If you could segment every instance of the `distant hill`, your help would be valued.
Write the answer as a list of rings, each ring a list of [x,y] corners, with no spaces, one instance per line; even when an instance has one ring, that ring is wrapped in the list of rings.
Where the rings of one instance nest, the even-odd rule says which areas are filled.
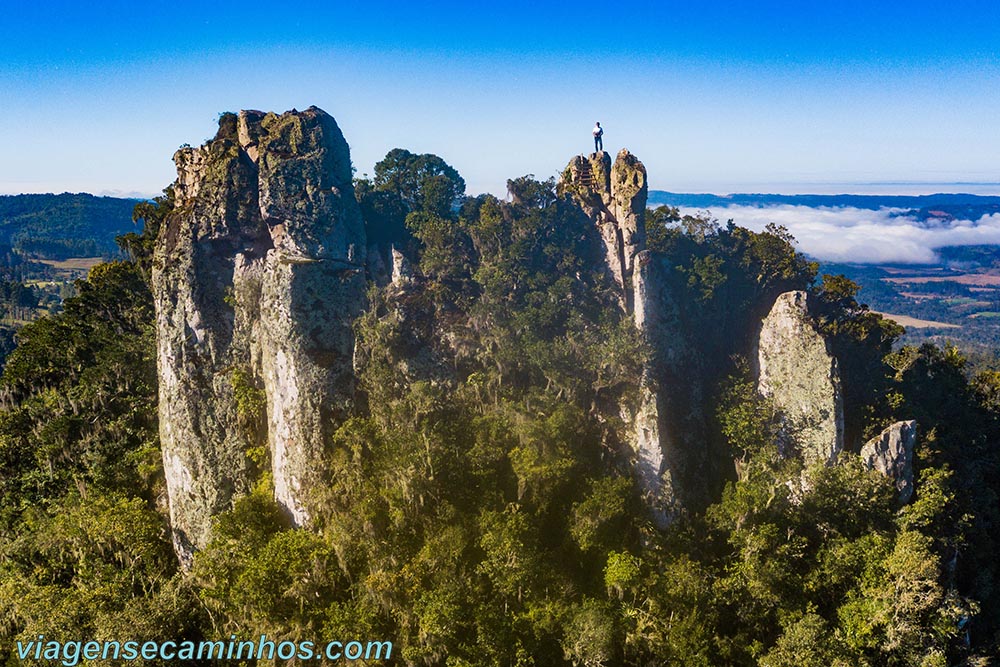
[[[132,209],[139,200],[97,196],[86,194],[32,194],[0,196],[0,245],[9,244],[19,253],[26,256],[58,260],[74,257],[98,256],[116,252],[115,236],[131,231],[141,231],[131,220]]]
[[[882,208],[929,209],[942,209],[949,212],[956,211],[970,212],[982,209],[1000,210],[1000,196],[990,196],[942,193],[927,195],[861,195],[851,194],[819,195],[805,194],[801,195],[757,194],[748,193],[721,195],[711,194],[674,193],[666,191],[652,190],[649,194],[648,204],[653,206],[665,204],[672,206],[696,208],[713,208],[731,206],[761,206],[788,205],[814,207],[851,207],[875,210]]]

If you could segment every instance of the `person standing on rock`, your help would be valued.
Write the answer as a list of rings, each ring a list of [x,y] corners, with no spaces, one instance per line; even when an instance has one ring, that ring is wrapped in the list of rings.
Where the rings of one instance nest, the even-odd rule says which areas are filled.
[[[596,122],[595,126],[592,131],[595,147],[595,153],[603,150],[603,142],[602,138],[603,134],[603,130],[600,125],[600,122]]]

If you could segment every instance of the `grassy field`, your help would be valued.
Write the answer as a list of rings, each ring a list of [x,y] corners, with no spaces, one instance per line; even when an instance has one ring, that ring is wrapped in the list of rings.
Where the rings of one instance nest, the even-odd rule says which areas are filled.
[[[71,258],[64,260],[35,260],[59,270],[88,270],[94,266],[104,261],[102,257],[82,257],[80,258]]]
[[[924,320],[908,316],[875,311],[872,312],[877,312],[886,318],[890,319],[907,328],[928,329],[934,328],[951,329],[958,329],[962,327],[959,325],[929,320]]]
[[[105,261],[102,257],[81,257],[79,258],[71,258],[63,260],[49,260],[41,259],[36,261],[51,267],[56,270],[59,276],[68,279],[84,278],[92,267]]]
[[[940,276],[896,276],[884,278],[886,282],[904,285],[935,283],[955,283],[961,285],[981,287],[1000,287],[1000,275],[984,273],[965,273],[956,275]]]
[[[860,285],[859,301],[908,329],[901,342],[911,344],[952,342],[967,350],[983,350],[1000,349],[1000,290],[1000,246],[979,251],[981,257],[961,249],[960,261],[950,261],[943,255],[939,265],[883,265],[831,264],[823,267],[822,272],[843,273]]]

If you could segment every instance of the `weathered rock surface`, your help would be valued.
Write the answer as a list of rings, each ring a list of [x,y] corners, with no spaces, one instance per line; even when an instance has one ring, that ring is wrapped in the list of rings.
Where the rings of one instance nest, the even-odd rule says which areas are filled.
[[[666,526],[677,513],[675,487],[672,471],[667,468],[661,429],[661,409],[654,369],[651,365],[646,368],[640,381],[638,407],[633,414],[624,413],[623,418],[631,425],[634,433],[632,445],[636,453],[636,471],[654,520],[660,526]],[[652,267],[648,251],[643,251],[637,258],[638,267],[633,274],[633,291],[635,304],[634,323],[647,339],[651,339],[660,331],[662,323],[662,312],[657,301],[658,284],[650,278]]]
[[[217,136],[200,147],[177,151],[176,206],[161,229],[154,257],[153,288],[156,306],[161,440],[175,547],[184,564],[209,540],[212,516],[229,508],[235,495],[249,490],[254,472],[247,453],[266,433],[275,497],[298,526],[309,521],[307,493],[329,432],[353,409],[355,368],[353,324],[364,310],[365,274],[388,288],[397,344],[391,362],[403,380],[451,387],[456,381],[454,359],[475,355],[475,337],[453,311],[428,311],[421,296],[424,278],[394,249],[366,266],[366,233],[352,187],[349,149],[334,120],[317,108],[278,115],[252,111],[223,115]],[[655,522],[664,527],[686,509],[704,504],[709,466],[700,381],[703,361],[682,330],[679,311],[668,287],[671,268],[645,250],[646,171],[639,159],[622,149],[614,163],[606,152],[573,158],[564,174],[559,191],[570,194],[603,239],[608,271],[619,288],[621,306],[652,350],[632,392],[608,410],[628,425],[614,439],[632,446],[634,469]],[[784,417],[783,448],[800,452],[807,461],[833,461],[842,446],[842,410],[837,365],[809,315],[805,292],[782,294],[762,324],[758,348],[759,391],[772,398]],[[897,470],[895,448],[907,448],[902,432],[872,455],[872,467]]]
[[[254,444],[244,425],[249,410],[247,380],[261,391],[276,499],[299,525],[309,519],[303,495],[328,428],[350,409],[353,395],[353,322],[364,306],[365,231],[353,191],[349,149],[333,118],[314,106],[306,111],[277,114],[252,111],[223,115],[217,136],[199,148],[183,148],[177,152],[176,206],[158,238],[154,260],[153,287],[157,316],[160,431],[175,547],[183,562],[189,562],[194,549],[207,543],[212,515],[228,508],[233,496],[250,485],[246,450]]]
[[[586,215],[596,224],[604,243],[608,269],[621,291],[622,307],[630,314],[634,306],[632,283],[636,255],[645,248],[645,234],[644,217],[648,191],[645,166],[626,149],[621,149],[612,167],[611,156],[603,151],[584,156],[575,156],[564,171],[559,191],[572,193]]]
[[[645,249],[645,214],[648,191],[645,166],[633,155],[623,148],[612,165],[610,156],[604,152],[573,158],[564,172],[559,191],[571,194],[584,213],[598,229],[604,245],[608,271],[620,288],[621,305],[654,351],[638,383],[636,400],[621,407],[621,416],[627,425],[627,438],[634,453],[635,471],[652,517],[657,525],[665,527],[684,510],[686,496],[684,479],[694,466],[683,438],[667,431],[664,415],[671,407],[670,396],[662,389],[664,372],[678,361],[677,312],[665,290],[661,268]]]
[[[869,469],[878,471],[895,481],[898,494],[898,499],[901,504],[907,503],[913,495],[913,453],[916,440],[916,420],[897,422],[884,429],[880,434],[867,442],[862,448],[860,455],[865,466]]]
[[[627,280],[634,274],[636,257],[645,247],[645,213],[648,195],[647,172],[641,161],[626,149],[621,149],[612,168],[611,177],[612,213],[616,221],[621,239],[621,253],[623,261],[622,273],[623,280]]]
[[[662,528],[668,526],[683,510],[673,470],[668,467],[663,445],[660,398],[655,379],[647,370],[641,379],[639,389],[639,404],[633,413],[623,409],[622,418],[632,426],[631,444],[635,453],[635,474],[643,493],[645,503],[655,524]]]
[[[393,247],[391,248],[392,264],[391,281],[393,285],[398,286],[411,282],[414,274],[411,265],[403,253]]]
[[[806,463],[833,462],[843,447],[843,411],[841,386],[837,363],[809,313],[807,295],[805,291],[791,291],[779,295],[773,307],[762,323],[757,346],[758,388],[761,394],[772,399],[782,416],[781,449],[785,455],[799,453]]]
[[[704,484],[692,483],[700,473],[704,473],[703,449],[698,442],[701,431],[696,423],[702,415],[685,400],[699,393],[694,382],[678,380],[684,374],[681,369],[690,361],[679,325],[679,316],[673,299],[666,288],[665,268],[650,251],[643,250],[636,255],[633,274],[634,322],[648,344],[651,355],[639,387],[640,406],[633,418],[640,479],[656,524],[665,527],[685,510],[698,505],[700,501],[698,489],[705,488]]]

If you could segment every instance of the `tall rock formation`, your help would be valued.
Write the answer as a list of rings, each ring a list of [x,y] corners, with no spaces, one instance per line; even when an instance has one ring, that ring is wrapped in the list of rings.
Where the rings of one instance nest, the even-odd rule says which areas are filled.
[[[884,429],[880,434],[867,442],[862,448],[860,454],[863,463],[869,469],[878,471],[895,481],[899,502],[904,505],[911,499],[913,491],[913,453],[916,440],[916,420],[897,422]]]
[[[251,111],[222,115],[217,136],[199,148],[182,148],[174,156],[179,176],[174,186],[176,205],[160,233],[154,255],[153,288],[157,317],[160,432],[175,548],[183,563],[189,563],[193,550],[208,542],[211,516],[228,508],[233,496],[251,484],[246,450],[255,444],[245,424],[255,413],[264,412],[275,496],[297,525],[309,520],[304,491],[328,431],[351,407],[353,395],[353,322],[364,306],[365,231],[353,190],[349,148],[333,117],[313,107],[280,115]]]
[[[621,149],[612,167],[611,156],[604,151],[574,157],[564,171],[559,191],[572,193],[584,212],[596,225],[604,242],[608,270],[620,289],[622,307],[630,314],[634,309],[633,278],[636,257],[645,247],[644,217],[648,191],[645,166],[626,149]]]
[[[665,287],[665,268],[649,250],[643,250],[636,255],[633,274],[634,322],[648,344],[651,356],[640,381],[638,410],[631,417],[634,433],[634,447],[637,453],[639,478],[655,522],[660,528],[665,527],[685,510],[698,503],[692,492],[698,485],[691,483],[692,473],[701,468],[699,457],[701,450],[686,436],[699,434],[697,427],[687,430],[691,425],[684,419],[697,419],[698,414],[678,404],[676,387],[685,386],[684,394],[692,389],[692,382],[678,383],[679,369],[687,361],[675,302]]]
[[[780,448],[784,454],[798,453],[806,463],[833,462],[843,447],[843,411],[841,386],[837,362],[809,313],[807,293],[803,291],[790,291],[778,296],[772,308],[762,323],[757,346],[758,388],[761,394],[772,399],[781,414],[782,423]]]
[[[679,362],[677,315],[674,303],[665,290],[664,269],[645,248],[645,214],[648,190],[645,167],[633,154],[623,148],[612,166],[610,156],[604,151],[573,158],[565,170],[559,188],[561,193],[568,193],[597,228],[604,244],[607,269],[619,288],[621,305],[651,347],[651,356],[638,383],[637,399],[622,406],[621,416],[628,426],[629,442],[634,452],[636,475],[655,523],[664,528],[686,507],[690,494],[689,474],[695,467],[687,444],[678,432],[668,432],[665,416],[673,408],[670,392],[664,390],[664,385]]]

